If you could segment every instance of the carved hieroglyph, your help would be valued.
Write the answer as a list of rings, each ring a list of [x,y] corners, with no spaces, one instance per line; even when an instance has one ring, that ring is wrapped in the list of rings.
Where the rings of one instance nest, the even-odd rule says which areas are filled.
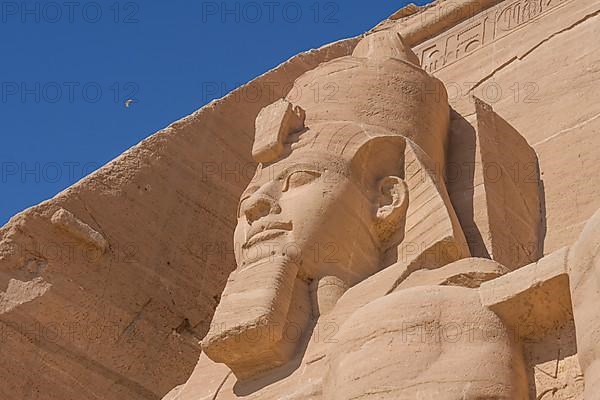
[[[562,6],[572,0],[518,0],[504,2],[481,13],[475,20],[464,27],[459,27],[452,29],[447,33],[439,36],[433,41],[420,46],[415,50],[424,69],[429,72],[435,72],[469,55],[484,46],[488,45],[505,36],[517,33],[519,29],[546,13]]]

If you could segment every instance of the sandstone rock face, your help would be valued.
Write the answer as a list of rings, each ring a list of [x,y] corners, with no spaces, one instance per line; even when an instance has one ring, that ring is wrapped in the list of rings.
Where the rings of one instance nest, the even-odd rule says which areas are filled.
[[[460,1],[401,9],[362,38],[349,39],[304,53],[143,141],[100,170],[53,198],[14,217],[0,232],[0,398],[5,399],[225,399],[415,399],[596,399],[598,391],[598,323],[596,269],[598,211],[600,102],[600,3],[592,0]],[[316,99],[307,86],[317,83],[325,97]],[[257,101],[243,95],[251,88],[262,94]]]
[[[593,192],[598,185],[598,177],[593,168],[600,156],[595,150],[594,142],[598,128],[598,93],[596,86],[598,75],[598,46],[588,39],[598,34],[598,3],[593,1],[560,1],[554,0],[536,5],[530,2],[503,2],[433,38],[415,48],[424,68],[442,80],[446,85],[452,107],[472,123],[475,117],[473,95],[493,106],[495,112],[524,137],[537,154],[545,198],[544,203],[545,237],[542,253],[548,254],[575,241],[586,222],[599,206]],[[530,162],[520,165],[512,165],[506,173],[524,182],[537,180],[534,165]],[[485,185],[476,185],[472,198],[475,222],[484,217],[484,212],[480,205],[485,204]],[[449,146],[459,165],[468,157],[460,152],[477,152],[478,143],[471,140],[471,146]],[[482,182],[485,175],[475,160],[475,182]],[[468,133],[456,134],[450,139],[464,144]],[[490,233],[479,227],[484,244]],[[490,170],[489,175],[494,176],[496,171]]]
[[[262,107],[283,96],[283,92],[299,74],[325,61],[349,53],[354,41],[331,44],[318,50],[299,55],[262,77],[159,132],[126,152],[108,165],[52,199],[15,216],[0,232],[0,291],[10,297],[14,284],[51,287],[38,297],[26,296],[0,314],[0,376],[0,397],[4,399],[159,399],[175,385],[187,379],[200,353],[199,341],[206,333],[228,275],[235,267],[231,237],[235,226],[235,214],[239,195],[253,175],[256,165],[251,157],[255,117]],[[263,89],[264,98],[247,103],[244,92]],[[104,253],[94,244],[95,238],[108,243]]]

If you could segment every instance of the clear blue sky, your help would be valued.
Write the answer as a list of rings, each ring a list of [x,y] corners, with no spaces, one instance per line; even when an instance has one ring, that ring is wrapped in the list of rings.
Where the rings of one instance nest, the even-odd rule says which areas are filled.
[[[0,122],[2,141],[0,148],[0,226],[18,212],[53,196],[151,134],[270,69],[297,53],[333,41],[362,33],[407,3],[403,1],[340,0],[336,1],[200,1],[196,0],[142,1],[4,1],[0,2],[0,42],[2,58],[0,65]],[[131,97],[136,101],[127,109],[123,103]],[[216,85],[221,86],[219,93],[207,92]]]

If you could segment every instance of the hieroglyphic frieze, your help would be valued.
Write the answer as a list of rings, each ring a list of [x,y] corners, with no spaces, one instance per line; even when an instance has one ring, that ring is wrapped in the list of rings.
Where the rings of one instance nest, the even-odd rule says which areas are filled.
[[[415,50],[423,67],[426,71],[431,73],[450,65],[475,51],[503,37],[508,35],[525,26],[542,15],[573,0],[519,0],[510,2],[508,5],[503,3],[482,12],[470,22],[453,28],[449,33],[429,42],[419,46]]]

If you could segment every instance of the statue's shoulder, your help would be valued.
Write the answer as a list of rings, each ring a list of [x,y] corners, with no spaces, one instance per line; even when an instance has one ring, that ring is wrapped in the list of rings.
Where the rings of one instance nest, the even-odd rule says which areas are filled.
[[[351,331],[355,329],[357,324],[361,324],[366,321],[373,326],[389,327],[395,329],[410,326],[442,325],[448,323],[467,323],[469,318],[475,318],[476,323],[486,314],[490,316],[483,319],[493,319],[493,313],[482,304],[477,290],[472,288],[452,285],[440,285],[429,284],[425,285],[419,285],[395,291],[372,301],[357,309],[351,314],[340,328],[344,331]]]
[[[343,387],[345,398],[350,398],[366,391],[373,391],[383,387],[393,392],[399,398],[414,398],[425,392],[433,398],[457,398],[468,384],[470,389],[468,399],[487,398],[491,382],[502,388],[499,398],[525,399],[523,381],[513,382],[512,371],[523,371],[523,361],[515,350],[510,334],[499,317],[483,304],[478,289],[453,285],[423,284],[397,290],[371,301],[353,311],[342,324],[328,353],[329,376],[324,383],[326,397],[335,388]],[[432,382],[436,382],[436,387],[427,386]]]
[[[405,297],[414,295],[418,299],[431,302],[442,296],[424,297],[425,293],[433,292],[440,293],[462,292],[464,297],[476,296],[476,293],[450,289],[453,288],[471,289],[478,288],[482,283],[503,275],[508,272],[507,268],[492,260],[479,258],[466,258],[435,269],[422,269],[407,274],[407,267],[399,264],[391,266],[374,275],[350,289],[339,299],[331,319],[340,324],[357,311],[373,302],[377,302],[384,298],[383,302],[405,302]],[[396,293],[404,293],[397,296]]]

